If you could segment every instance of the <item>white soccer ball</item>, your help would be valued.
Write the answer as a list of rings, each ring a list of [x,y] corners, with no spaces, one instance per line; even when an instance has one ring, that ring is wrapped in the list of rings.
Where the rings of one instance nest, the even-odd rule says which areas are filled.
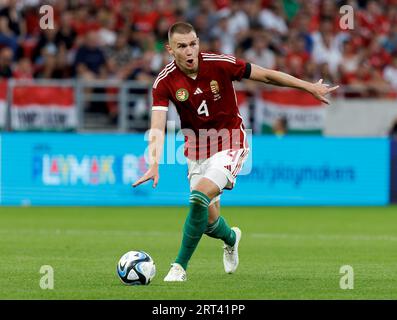
[[[155,263],[154,262],[150,255],[143,251],[129,251],[122,256],[119,261],[117,265],[117,273],[120,279],[124,284],[129,285],[147,285],[151,282],[155,275],[156,271]]]

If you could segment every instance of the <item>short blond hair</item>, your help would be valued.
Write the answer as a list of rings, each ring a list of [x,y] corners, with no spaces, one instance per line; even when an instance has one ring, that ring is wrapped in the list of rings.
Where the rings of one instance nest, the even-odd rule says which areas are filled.
[[[185,22],[176,22],[169,28],[168,33],[168,40],[170,43],[170,40],[173,34],[176,33],[183,34],[187,34],[193,31],[194,33],[195,31],[194,27],[190,24]]]

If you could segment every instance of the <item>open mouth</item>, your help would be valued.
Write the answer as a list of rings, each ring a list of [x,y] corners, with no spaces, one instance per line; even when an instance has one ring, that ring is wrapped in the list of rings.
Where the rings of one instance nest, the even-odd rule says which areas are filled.
[[[188,59],[187,61],[187,65],[190,66],[192,66],[194,61],[193,59]]]

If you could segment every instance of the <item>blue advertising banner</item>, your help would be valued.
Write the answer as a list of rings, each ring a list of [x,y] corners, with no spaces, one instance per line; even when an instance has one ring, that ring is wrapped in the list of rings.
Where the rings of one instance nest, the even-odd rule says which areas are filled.
[[[188,204],[189,188],[187,178],[187,167],[182,165],[166,166],[161,167],[161,183],[154,192],[151,184],[147,183],[137,188],[132,188],[130,184],[134,182],[148,169],[143,155],[148,144],[143,135],[93,134],[71,134],[57,133],[19,134],[2,134],[2,205],[90,205],[94,206],[107,205],[156,205]]]
[[[148,143],[141,134],[120,134],[8,133],[0,135],[0,205],[88,205],[92,206],[113,205],[121,206],[130,205],[188,205],[189,193],[189,186],[187,178],[187,168],[183,154],[182,139],[171,138],[165,147],[164,158],[168,164],[160,165],[160,179],[157,188],[153,189],[151,181],[136,188],[130,187],[147,169],[144,154]],[[388,139],[358,139],[311,137],[276,137],[254,136],[251,143],[251,153],[233,191],[224,191],[221,201],[223,205],[255,206],[264,205],[386,205],[389,201],[390,177],[390,145]]]
[[[238,205],[242,199],[251,205],[379,205],[385,205],[389,203],[389,172],[390,168],[389,157],[389,140],[380,138],[344,138],[298,137],[270,138],[263,136],[253,137],[252,168],[250,174],[238,177],[234,195],[226,194],[223,198],[225,204]]]
[[[397,140],[391,140],[390,144],[391,144],[390,162],[391,164],[390,185],[390,201],[393,203],[397,203]]]

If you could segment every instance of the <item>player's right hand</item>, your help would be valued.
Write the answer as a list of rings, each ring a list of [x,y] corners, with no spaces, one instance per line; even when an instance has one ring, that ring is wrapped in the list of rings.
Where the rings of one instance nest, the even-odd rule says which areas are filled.
[[[155,188],[157,186],[159,178],[159,172],[158,167],[156,164],[155,166],[151,166],[142,177],[135,182],[132,186],[135,187],[149,180],[153,180],[153,188]]]

